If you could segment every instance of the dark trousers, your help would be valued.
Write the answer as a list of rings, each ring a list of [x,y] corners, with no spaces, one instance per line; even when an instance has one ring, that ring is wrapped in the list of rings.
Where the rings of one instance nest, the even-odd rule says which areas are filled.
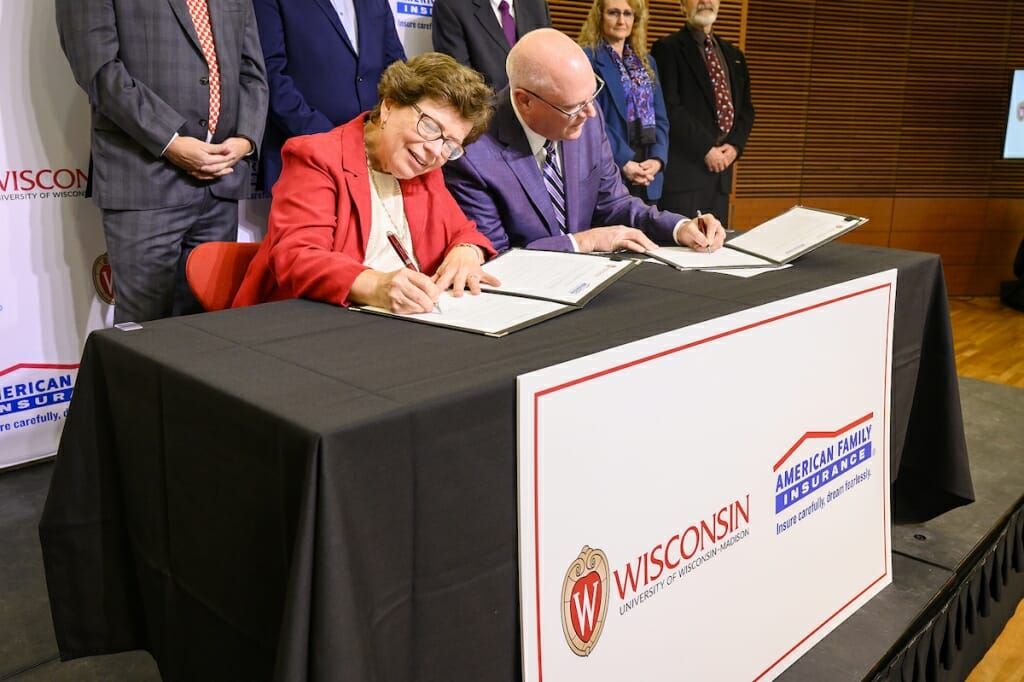
[[[103,210],[104,233],[112,272],[115,300],[114,323],[133,321],[138,322],[203,311],[186,283],[184,266],[189,253],[198,244],[210,241],[237,241],[238,201],[214,197],[207,188],[201,201],[176,207],[142,210]]]

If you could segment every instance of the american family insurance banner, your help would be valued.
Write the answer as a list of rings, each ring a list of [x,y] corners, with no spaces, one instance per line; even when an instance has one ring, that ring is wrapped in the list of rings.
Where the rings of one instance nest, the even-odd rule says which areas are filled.
[[[896,272],[888,271],[699,324],[525,375],[518,382],[521,607],[524,680],[549,682],[678,679],[707,680],[771,680],[891,581],[889,483],[889,423],[891,358]]]

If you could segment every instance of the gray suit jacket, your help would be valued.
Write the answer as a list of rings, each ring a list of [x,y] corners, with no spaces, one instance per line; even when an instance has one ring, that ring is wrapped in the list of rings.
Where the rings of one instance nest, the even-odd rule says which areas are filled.
[[[175,134],[205,139],[209,104],[209,71],[185,0],[56,0],[56,18],[61,43],[77,83],[86,91],[92,110],[92,188],[94,199],[101,208],[137,210],[185,205],[198,199],[208,185],[217,197],[240,200],[250,191],[250,167],[256,159],[255,154],[239,162],[232,173],[211,182],[198,181],[160,156]],[[208,0],[221,80],[221,110],[213,143],[238,135],[257,143],[262,140],[268,100],[267,80],[251,0]]]
[[[432,12],[432,42],[435,50],[450,55],[461,63],[475,69],[484,75],[487,82],[497,91],[507,85],[508,81],[505,69],[505,62],[510,48],[489,0],[435,0]],[[513,0],[515,16],[517,39],[533,29],[551,27],[551,17],[546,0]]]

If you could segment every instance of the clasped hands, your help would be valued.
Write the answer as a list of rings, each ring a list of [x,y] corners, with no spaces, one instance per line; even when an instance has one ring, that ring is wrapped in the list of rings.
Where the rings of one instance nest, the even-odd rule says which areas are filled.
[[[461,297],[467,287],[472,296],[481,293],[481,284],[500,287],[500,280],[482,269],[483,252],[477,247],[453,247],[432,277],[405,267],[390,273],[369,269],[362,272],[354,281],[349,296],[351,302],[369,304],[397,313],[407,314],[431,312],[440,299],[442,292],[451,288],[453,297]]]
[[[707,169],[714,173],[720,173],[724,171],[735,161],[738,156],[738,152],[734,146],[730,144],[724,144],[719,146],[713,147],[707,153],[704,158]]]
[[[213,180],[233,172],[233,167],[244,157],[252,151],[252,145],[248,139],[241,137],[231,137],[221,143],[214,144],[192,137],[179,135],[170,143],[163,155],[174,164],[199,180]]]
[[[641,162],[633,161],[628,161],[622,168],[622,173],[629,182],[635,185],[648,186],[654,179],[658,172],[660,172],[662,165],[661,161],[657,159],[648,159]]]

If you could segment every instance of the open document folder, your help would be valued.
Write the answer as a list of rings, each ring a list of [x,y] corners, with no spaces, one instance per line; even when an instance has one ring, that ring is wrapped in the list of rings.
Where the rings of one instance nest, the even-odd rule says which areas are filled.
[[[797,205],[775,217],[729,240],[726,245],[731,249],[764,259],[775,265],[787,263],[852,230],[866,222],[868,218]]]
[[[483,269],[497,277],[502,283],[500,287],[483,286],[481,294],[474,296],[468,293],[456,298],[448,291],[443,293],[437,310],[427,313],[401,314],[370,306],[350,306],[350,309],[373,313],[498,337],[580,308],[610,284],[635,266],[638,262],[588,254],[513,249],[485,264]]]

